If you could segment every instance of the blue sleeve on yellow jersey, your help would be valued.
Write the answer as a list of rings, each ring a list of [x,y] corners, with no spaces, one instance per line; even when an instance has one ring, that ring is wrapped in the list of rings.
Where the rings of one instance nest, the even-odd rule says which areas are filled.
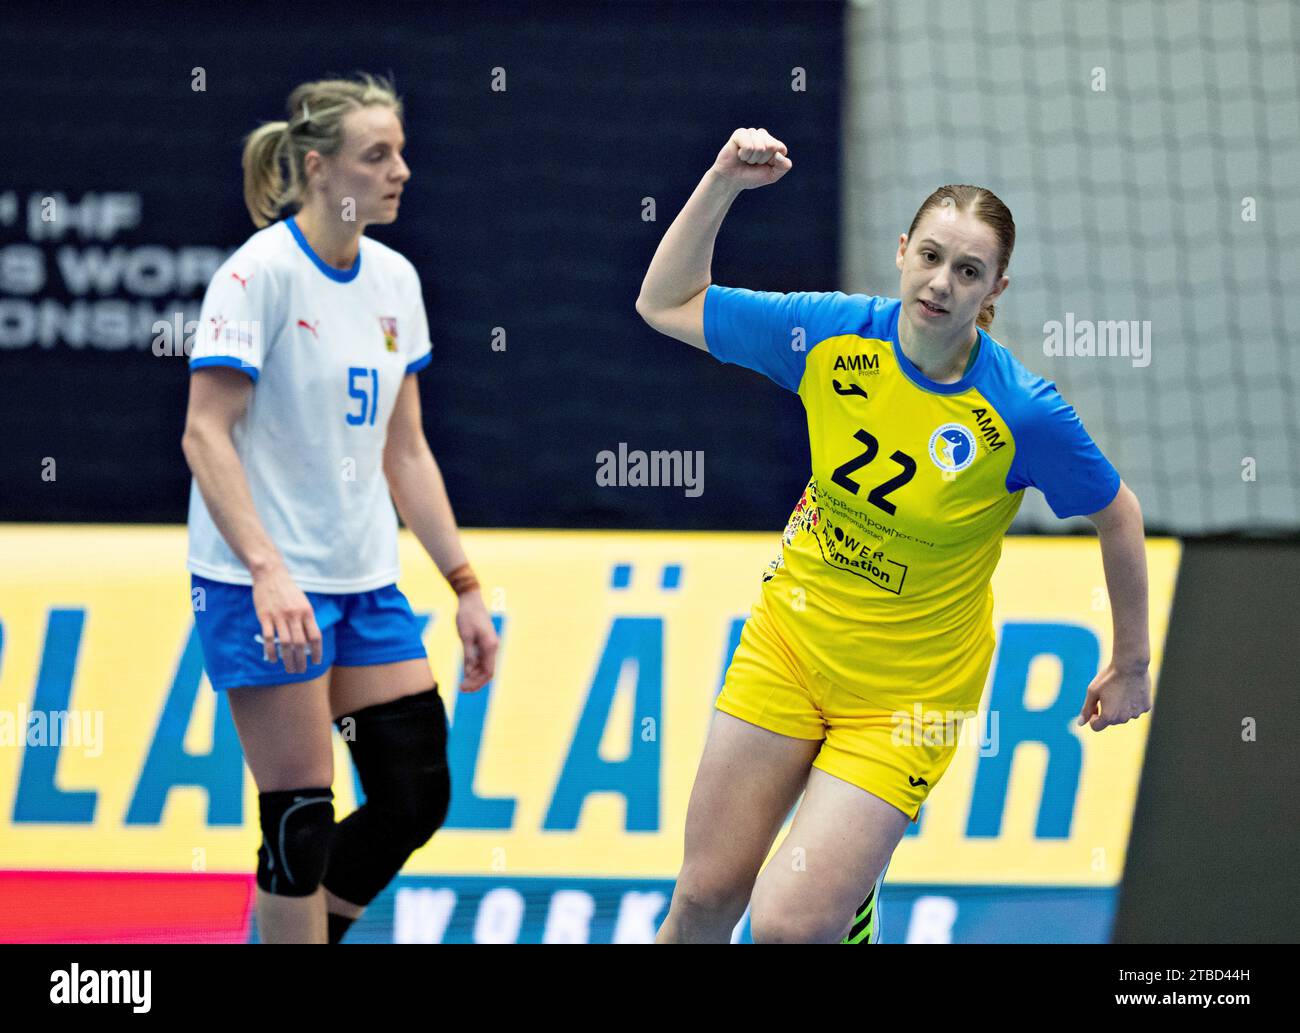
[[[869,337],[876,336],[871,325],[878,309],[887,299],[832,292],[763,292],[712,285],[706,291],[703,316],[704,336],[709,353],[721,361],[740,365],[761,373],[791,391],[798,391],[809,352],[820,342],[838,334],[851,333]]]
[[[1007,477],[1007,491],[1014,492],[1031,486],[1041,490],[1055,515],[1060,519],[1097,512],[1113,502],[1120,485],[1120,476],[1089,435],[1075,410],[1058,392],[1054,383],[1032,374],[1020,367],[1017,371],[1015,389],[1000,398],[1001,392],[986,392],[1011,429],[1016,445],[1015,456]]]

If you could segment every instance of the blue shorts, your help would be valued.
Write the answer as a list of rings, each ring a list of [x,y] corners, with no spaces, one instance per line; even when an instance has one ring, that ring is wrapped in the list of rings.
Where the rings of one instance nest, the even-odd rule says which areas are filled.
[[[359,666],[387,663],[426,656],[419,625],[405,597],[394,584],[366,592],[339,594],[305,592],[322,635],[323,656],[309,660],[305,673],[289,674],[281,658],[271,662],[264,660],[261,626],[253,606],[251,586],[218,582],[192,573],[192,601],[205,667],[214,690],[221,691],[244,686],[283,684],[311,680],[326,672],[332,665]]]

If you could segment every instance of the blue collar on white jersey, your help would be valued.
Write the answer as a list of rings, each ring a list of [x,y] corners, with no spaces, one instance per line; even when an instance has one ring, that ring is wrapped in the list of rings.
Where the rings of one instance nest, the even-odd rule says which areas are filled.
[[[287,226],[300,247],[323,274],[333,280],[342,283],[350,282],[356,278],[359,273],[361,262],[360,248],[354,262],[350,268],[346,270],[339,269],[324,262],[313,250],[296,222],[295,217],[291,216],[286,220]]]

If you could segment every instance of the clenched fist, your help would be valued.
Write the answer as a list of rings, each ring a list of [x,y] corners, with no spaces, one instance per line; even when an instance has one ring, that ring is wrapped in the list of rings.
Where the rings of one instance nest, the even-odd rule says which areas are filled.
[[[777,181],[792,168],[792,161],[788,158],[786,145],[772,136],[765,129],[737,128],[720,152],[712,169],[719,175],[746,189],[769,185]]]

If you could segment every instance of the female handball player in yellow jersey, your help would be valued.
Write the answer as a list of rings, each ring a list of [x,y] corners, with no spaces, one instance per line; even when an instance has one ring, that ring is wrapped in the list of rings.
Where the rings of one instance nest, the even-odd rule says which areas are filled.
[[[953,758],[962,716],[976,713],[994,649],[991,582],[1004,534],[1030,485],[1042,491],[1058,517],[1086,514],[1098,530],[1114,618],[1113,659],[1088,688],[1079,720],[1097,730],[1136,718],[1150,708],[1146,570],[1141,507],[1052,384],[1029,372],[988,333],[1014,244],[1012,215],[990,191],[970,186],[945,186],[927,198],[898,244],[899,297],[749,291],[712,284],[712,247],[724,216],[742,190],[773,184],[793,167],[785,145],[762,129],[736,129],[662,240],[642,285],[636,309],[656,330],[766,375],[800,396],[807,413],[813,474],[792,515],[728,670],[689,803],[684,861],[658,942],[727,941],[748,902],[754,942],[878,942],[878,891],[894,848]],[[762,864],[801,790],[804,796],[786,840],[765,869]],[[943,734],[935,734],[935,715],[944,715]]]

